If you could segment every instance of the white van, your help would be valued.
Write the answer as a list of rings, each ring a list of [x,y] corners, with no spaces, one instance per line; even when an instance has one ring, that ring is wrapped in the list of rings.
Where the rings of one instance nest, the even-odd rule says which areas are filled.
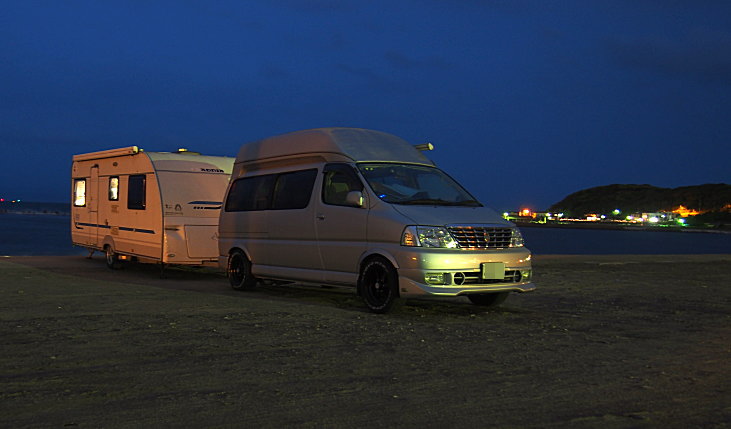
[[[460,185],[439,169],[416,148],[398,137],[378,131],[349,128],[323,128],[290,133],[242,145],[237,156],[219,224],[219,264],[225,268],[233,289],[247,289],[259,279],[333,285],[354,285],[372,312],[387,312],[400,297],[436,295],[445,296],[465,295],[477,305],[498,305],[512,292],[527,292],[535,288],[531,281],[531,254],[523,245],[523,239],[517,228],[477,201]]]
[[[217,236],[219,213],[234,161],[232,157],[204,156],[183,150],[176,153],[158,152],[146,152],[136,146],[83,154],[73,156],[72,173],[71,236],[73,244],[89,249],[91,254],[95,251],[105,251],[107,266],[118,269],[121,260],[135,260],[165,264],[204,265],[216,266],[218,258]]]

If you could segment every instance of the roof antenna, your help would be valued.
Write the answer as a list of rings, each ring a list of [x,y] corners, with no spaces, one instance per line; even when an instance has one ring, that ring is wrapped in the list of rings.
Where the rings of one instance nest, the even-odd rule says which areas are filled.
[[[434,150],[434,145],[431,143],[424,143],[422,144],[414,145],[415,148],[420,151],[430,151]]]

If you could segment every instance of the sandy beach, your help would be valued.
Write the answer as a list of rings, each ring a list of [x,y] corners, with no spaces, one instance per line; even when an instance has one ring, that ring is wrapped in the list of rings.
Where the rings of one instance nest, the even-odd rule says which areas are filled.
[[[381,316],[369,313],[352,289],[303,286],[262,286],[251,292],[233,292],[222,274],[212,270],[168,269],[162,279],[156,266],[130,265],[119,271],[108,271],[100,254],[89,260],[81,256],[0,257],[0,427],[561,427],[602,428],[651,427],[731,427],[731,255],[539,256],[534,260],[536,292],[512,296],[498,310],[472,306],[466,298],[410,300],[397,312]]]

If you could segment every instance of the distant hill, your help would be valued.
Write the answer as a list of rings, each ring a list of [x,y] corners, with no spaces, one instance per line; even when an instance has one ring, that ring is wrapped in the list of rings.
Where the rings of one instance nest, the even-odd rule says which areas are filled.
[[[581,190],[570,195],[550,207],[549,212],[562,212],[570,216],[582,216],[589,213],[608,214],[619,208],[623,214],[648,212],[671,211],[682,205],[690,209],[694,209],[703,213],[710,212],[731,212],[731,185],[725,184],[709,184],[671,188],[662,188],[649,185],[621,184],[615,184]]]

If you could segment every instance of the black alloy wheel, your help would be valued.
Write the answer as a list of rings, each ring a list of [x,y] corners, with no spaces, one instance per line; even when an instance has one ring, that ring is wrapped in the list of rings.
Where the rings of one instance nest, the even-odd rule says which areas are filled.
[[[244,253],[240,249],[232,252],[229,256],[227,268],[227,274],[231,287],[236,290],[245,290],[253,288],[257,282],[256,278],[251,274],[251,263]]]
[[[400,304],[398,288],[398,275],[395,269],[388,260],[381,257],[375,257],[365,262],[361,271],[358,283],[358,289],[367,307],[374,313],[385,313],[393,309],[395,305]]]

